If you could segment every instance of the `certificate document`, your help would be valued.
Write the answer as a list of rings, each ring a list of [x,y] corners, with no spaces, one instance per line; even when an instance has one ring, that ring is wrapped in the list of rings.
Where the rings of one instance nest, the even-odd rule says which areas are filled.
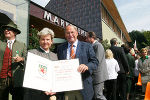
[[[78,90],[83,89],[81,75],[77,70],[77,69],[79,65],[79,61],[78,59],[64,60],[52,61],[42,57],[29,52],[28,53],[27,59],[25,72],[23,86],[29,88],[45,91],[59,92],[66,91]]]

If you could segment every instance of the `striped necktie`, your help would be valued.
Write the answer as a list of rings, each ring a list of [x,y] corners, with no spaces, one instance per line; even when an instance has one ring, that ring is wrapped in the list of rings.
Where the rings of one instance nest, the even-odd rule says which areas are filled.
[[[75,52],[73,46],[73,45],[72,43],[70,50],[70,58],[73,59],[75,58]]]

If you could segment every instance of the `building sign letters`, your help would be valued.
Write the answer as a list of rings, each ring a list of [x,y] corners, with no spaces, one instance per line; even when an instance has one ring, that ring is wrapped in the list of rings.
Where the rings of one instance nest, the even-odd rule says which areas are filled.
[[[52,14],[50,12],[44,11],[44,14],[43,19],[48,20],[46,21],[50,21],[49,22],[64,28],[68,25],[70,24],[70,23],[60,18],[59,17]],[[86,32],[80,28],[79,29],[76,25],[78,32],[78,34],[82,36],[86,36]]]

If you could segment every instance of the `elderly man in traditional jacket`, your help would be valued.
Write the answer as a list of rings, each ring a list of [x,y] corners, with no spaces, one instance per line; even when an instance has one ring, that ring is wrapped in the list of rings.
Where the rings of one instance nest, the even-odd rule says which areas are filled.
[[[3,29],[4,33],[3,33],[5,38],[4,40],[0,40],[0,100],[8,100],[9,93],[13,94],[12,95],[12,99],[15,100],[23,100],[23,90],[22,86],[24,70],[24,61],[26,54],[26,49],[27,51],[25,44],[20,42],[16,40],[16,35],[20,34],[21,32],[17,27],[17,25],[12,22],[10,22],[10,23],[1,27]]]

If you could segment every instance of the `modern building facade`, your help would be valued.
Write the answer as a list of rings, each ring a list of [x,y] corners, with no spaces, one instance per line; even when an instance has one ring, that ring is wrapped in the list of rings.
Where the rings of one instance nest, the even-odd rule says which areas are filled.
[[[131,42],[131,40],[129,36],[125,26],[114,3],[113,0],[50,0],[50,1],[46,6],[45,8],[50,11],[69,21],[74,24],[78,26],[87,31],[94,31],[99,39],[104,40],[110,40],[110,39],[115,37],[119,40],[120,44],[120,45],[126,42]]]
[[[50,11],[54,13],[71,22],[77,26],[79,26],[84,29],[88,31],[94,31],[100,39],[102,36],[101,31],[102,33],[101,26],[101,19],[100,6],[102,5],[98,5],[96,4],[100,4],[100,0],[50,0],[50,1],[45,8]]]
[[[131,39],[122,20],[118,11],[113,1],[114,0],[102,0],[101,5],[101,12],[102,30],[103,38],[104,40],[107,39],[109,40],[110,39],[113,37],[116,37],[119,41],[120,45],[126,42],[131,42]]]
[[[30,3],[30,7],[29,16],[30,14],[29,24],[30,26],[34,26],[36,29],[40,31],[42,28],[47,27],[53,30],[55,34],[54,43],[54,44],[61,43],[65,41],[65,35],[64,30],[65,26],[69,25],[67,24],[72,24],[76,26],[79,34],[78,38],[80,39],[78,40],[85,40],[86,34],[87,31],[78,26],[73,23],[72,23],[64,18],[48,10],[33,2]]]

